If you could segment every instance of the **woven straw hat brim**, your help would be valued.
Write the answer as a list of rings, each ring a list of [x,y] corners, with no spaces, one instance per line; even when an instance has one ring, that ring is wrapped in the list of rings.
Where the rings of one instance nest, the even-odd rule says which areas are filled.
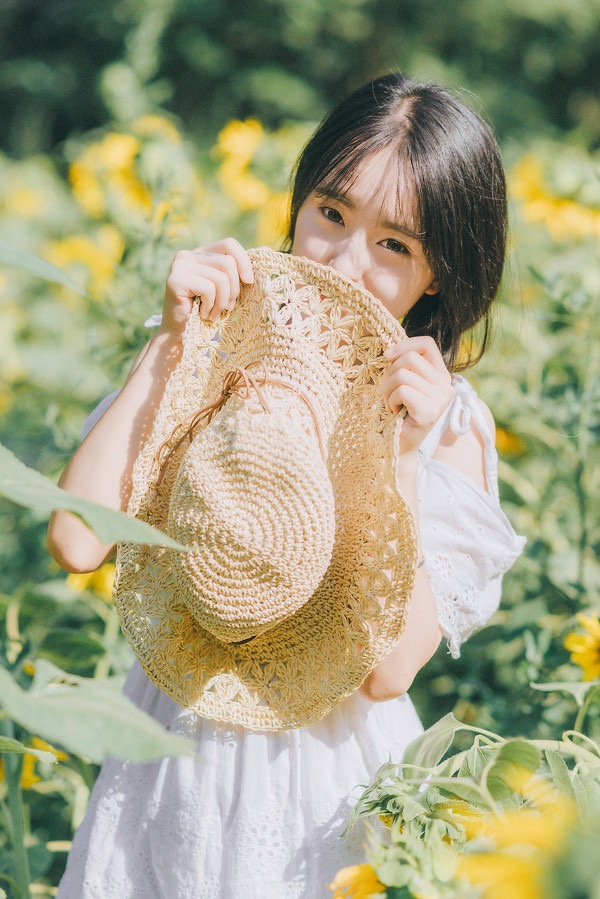
[[[167,550],[128,544],[119,546],[114,598],[124,632],[151,680],[173,699],[203,716],[263,731],[310,725],[353,692],[393,647],[404,629],[417,561],[417,541],[413,518],[395,478],[395,455],[402,420],[385,409],[378,385],[387,365],[381,354],[406,334],[379,301],[331,269],[305,259],[262,249],[250,251],[256,282],[243,290],[233,313],[224,314],[217,324],[206,322],[194,310],[186,328],[182,358],[169,380],[149,439],[135,465],[129,513],[164,529],[169,517],[169,500],[187,444],[176,449],[159,477],[163,446],[192,414],[218,399],[227,373],[263,361],[271,375],[307,395],[324,439],[327,467],[335,503],[335,540],[330,563],[317,589],[299,610],[242,646],[223,642],[201,626],[182,594],[180,575]]]

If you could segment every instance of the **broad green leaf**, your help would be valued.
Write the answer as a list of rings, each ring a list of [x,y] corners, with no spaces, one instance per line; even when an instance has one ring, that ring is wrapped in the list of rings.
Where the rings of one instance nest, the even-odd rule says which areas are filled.
[[[83,297],[88,298],[88,294],[84,291],[68,276],[62,270],[43,258],[12,246],[0,240],[0,264],[23,271],[45,280],[60,284],[67,287]]]
[[[33,469],[29,468],[0,443],[0,495],[5,497],[18,504],[32,509],[41,514],[49,515],[52,511],[58,509],[72,512],[82,519],[98,536],[105,543],[128,542],[162,546],[182,550],[186,548],[158,530],[137,519],[99,504],[82,499],[56,486],[52,481]]]
[[[82,673],[89,673],[89,667],[99,660],[106,652],[104,645],[85,632],[67,628],[54,628],[45,635],[37,651],[39,657],[52,661],[58,666],[66,668],[71,671],[78,670]]]
[[[48,850],[44,842],[38,842],[28,848],[27,852],[29,864],[31,881],[35,882],[40,878],[46,874],[55,858],[54,854]]]
[[[478,743],[474,743],[470,750],[464,753],[464,759],[458,771],[460,776],[470,775],[477,777],[489,762],[491,756],[495,751],[493,747],[481,747]]]
[[[57,760],[55,755],[51,752],[37,749],[30,747],[15,739],[4,736],[0,736],[0,752],[14,752],[20,754],[31,754],[38,758],[42,763],[55,763]]]
[[[8,672],[0,666],[0,704],[15,722],[29,731],[68,751],[99,763],[108,755],[136,761],[145,761],[169,756],[194,754],[192,744],[182,737],[167,732],[152,718],[141,711],[121,693],[122,680],[118,678],[96,679],[77,677],[61,672],[62,680],[46,681],[47,672],[42,671],[38,687],[35,680],[29,692],[21,689]]]
[[[409,797],[402,802],[401,814],[404,821],[408,822],[422,815],[425,811],[423,805],[417,801]]]
[[[433,871],[435,875],[441,882],[446,883],[452,878],[456,871],[458,860],[457,854],[450,846],[440,841],[432,842],[430,850],[432,858]]]
[[[553,780],[560,791],[571,798],[574,798],[574,792],[568,767],[560,753],[552,750],[545,750],[544,754]]]
[[[408,746],[403,757],[403,763],[424,767],[432,767],[438,764],[449,748],[457,731],[461,729],[463,725],[455,717],[452,713],[448,713],[428,729]]]
[[[456,797],[465,801],[479,808],[487,808],[488,804],[481,794],[481,791],[475,781],[470,778],[434,778],[433,783],[439,787],[441,791],[447,795]]]
[[[600,784],[593,778],[586,775],[578,774],[574,774],[572,782],[573,789],[576,797],[580,816],[584,823],[592,821],[596,822],[600,820]]]
[[[463,775],[470,772],[467,770],[463,770],[463,765],[470,750],[465,750],[449,757],[442,763],[436,767],[436,776],[447,777],[457,774]]]
[[[30,692],[41,692],[46,686],[54,681],[71,683],[76,686],[79,679],[77,675],[72,675],[64,671],[52,662],[45,659],[37,659],[35,663],[35,668],[33,680],[30,686]]]
[[[493,762],[487,772],[486,781],[488,789],[493,798],[497,800],[505,799],[517,790],[523,781],[524,773],[533,774],[540,765],[540,754],[536,747],[524,740],[513,740],[504,744],[498,752]]]

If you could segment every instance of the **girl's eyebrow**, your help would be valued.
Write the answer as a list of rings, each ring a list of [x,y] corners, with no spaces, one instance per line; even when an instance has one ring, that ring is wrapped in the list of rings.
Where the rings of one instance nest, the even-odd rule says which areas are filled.
[[[351,200],[348,195],[332,188],[327,188],[326,186],[322,186],[315,191],[316,195],[321,198],[334,200],[350,208],[355,208],[355,204]]]
[[[408,227],[407,225],[391,221],[384,220],[380,222],[381,227],[387,230],[392,230],[417,241],[421,243],[424,238],[424,234],[421,232],[416,232]]]
[[[321,186],[315,193],[320,198],[333,200],[345,206],[350,209],[355,209],[356,205],[348,194],[339,191],[333,188],[329,188],[325,186]],[[391,230],[422,243],[424,236],[423,232],[417,232],[410,228],[406,224],[386,219],[380,221],[381,227],[387,230]]]

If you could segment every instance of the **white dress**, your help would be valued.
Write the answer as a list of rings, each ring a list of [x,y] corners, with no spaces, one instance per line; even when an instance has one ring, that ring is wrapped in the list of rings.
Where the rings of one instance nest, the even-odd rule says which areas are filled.
[[[266,734],[203,719],[177,705],[153,685],[136,662],[130,673],[124,690],[137,705],[173,731],[195,739],[198,749],[196,757],[167,758],[150,764],[106,760],[92,794],[87,814],[76,834],[57,899],[324,899],[331,895],[327,887],[339,869],[363,859],[365,834],[360,826],[340,840],[354,800],[384,761],[400,761],[407,746],[423,729],[409,696],[374,705],[355,693],[314,726]],[[497,503],[497,456],[474,391],[464,378],[455,377],[456,398],[420,448],[419,498],[421,536],[426,565],[451,654],[456,657],[462,641],[487,621],[499,604],[502,576],[522,550],[524,539],[517,536]],[[474,426],[484,435],[488,494],[462,474],[431,457],[447,426],[458,434]],[[101,403],[88,428],[107,406]]]

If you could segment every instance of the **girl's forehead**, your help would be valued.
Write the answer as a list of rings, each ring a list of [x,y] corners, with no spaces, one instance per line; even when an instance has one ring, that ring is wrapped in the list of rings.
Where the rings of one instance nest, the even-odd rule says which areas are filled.
[[[348,202],[354,206],[372,209],[375,205],[378,216],[381,220],[402,225],[415,232],[419,231],[419,214],[413,175],[408,161],[389,151],[383,151],[367,157],[349,171],[333,173],[320,185],[319,192],[328,193]]]

